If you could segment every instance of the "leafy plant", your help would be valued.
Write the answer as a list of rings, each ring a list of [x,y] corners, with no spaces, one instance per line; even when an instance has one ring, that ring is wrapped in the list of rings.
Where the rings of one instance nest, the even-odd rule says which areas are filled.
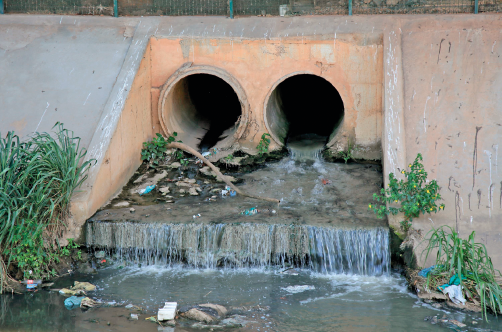
[[[353,159],[353,157],[352,152],[355,150],[351,144],[350,139],[348,142],[348,147],[346,151],[340,151],[338,152],[338,156],[344,160],[347,165],[348,160]]]
[[[468,298],[479,301],[483,310],[482,311],[486,320],[487,308],[490,308],[496,315],[502,312],[502,290],[495,280],[496,273],[501,276],[500,271],[494,269],[491,259],[484,244],[474,242],[475,232],[471,233],[467,240],[462,239],[454,229],[446,225],[430,231],[425,241],[428,241],[426,249],[422,253],[426,253],[426,261],[430,254],[436,253],[436,257],[435,268],[428,273],[426,286],[432,285],[435,289],[451,277],[455,275],[459,276],[460,282]]]
[[[266,133],[265,133],[263,134],[262,134],[261,138],[257,146],[258,153],[260,157],[267,153],[268,153],[270,143],[271,143],[270,137],[270,134]]]
[[[231,162],[235,157],[231,154],[227,155],[229,156],[224,157],[224,160],[227,162]]]
[[[5,138],[0,139],[0,246],[1,254],[7,261],[7,266],[14,262],[21,271],[33,278],[40,278],[50,273],[50,263],[60,260],[56,238],[62,235],[65,219],[68,215],[71,196],[87,177],[86,173],[94,160],[84,160],[87,151],[79,146],[80,138],[74,136],[73,132],[65,129],[63,124],[58,122],[53,128],[57,128],[53,136],[48,133],[35,133],[23,143],[14,132],[8,132]],[[1,271],[0,293],[3,290],[5,271]]]
[[[141,152],[141,156],[142,160],[148,163],[148,167],[154,168],[158,166],[160,161],[166,152],[168,144],[175,142],[177,136],[177,132],[173,132],[166,140],[162,134],[158,133],[156,135],[151,141],[142,143],[144,147]],[[176,150],[174,153],[174,157],[178,159],[183,166],[189,162],[183,160],[183,152]]]
[[[385,204],[381,205],[377,204],[369,204],[369,209],[371,209],[381,218],[388,214],[396,215],[403,211],[405,219],[401,221],[401,225],[406,232],[411,227],[413,218],[417,218],[421,213],[424,214],[436,213],[445,208],[444,204],[437,205],[437,201],[441,200],[441,196],[439,193],[439,187],[435,179],[428,183],[427,175],[422,164],[420,163],[423,159],[421,154],[418,154],[413,164],[408,165],[411,171],[402,170],[401,172],[405,179],[398,180],[393,173],[389,173],[389,181],[388,188],[381,190],[381,194],[373,194],[373,200]],[[394,207],[399,203],[400,207]]]
[[[158,132],[155,137],[149,142],[143,142],[144,147],[141,152],[141,156],[142,160],[148,162],[150,167],[155,168],[158,164],[160,160],[163,156],[167,149],[167,142],[163,136]]]

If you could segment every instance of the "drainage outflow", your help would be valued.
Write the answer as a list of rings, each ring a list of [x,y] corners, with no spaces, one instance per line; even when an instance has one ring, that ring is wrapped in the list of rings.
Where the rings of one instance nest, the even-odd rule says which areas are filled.
[[[323,78],[308,74],[298,74],[284,80],[273,89],[266,104],[265,115],[265,120],[270,133],[277,142],[284,145],[319,144],[323,147],[335,135],[344,115],[344,107],[343,102],[338,92],[333,85]]]
[[[239,84],[225,73],[212,70],[202,69],[195,67],[181,73],[177,73],[170,78],[162,90],[159,102],[159,114],[164,131],[169,134],[178,132],[178,138],[184,143],[205,152],[214,147],[230,146],[239,138],[242,133],[241,123],[243,118],[246,118],[247,110],[247,100]]]

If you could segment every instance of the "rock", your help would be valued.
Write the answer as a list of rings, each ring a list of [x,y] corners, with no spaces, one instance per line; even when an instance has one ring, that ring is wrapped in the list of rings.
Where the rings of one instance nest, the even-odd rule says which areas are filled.
[[[130,203],[126,201],[122,201],[124,202],[120,202],[112,206],[117,207],[126,207],[130,205]]]
[[[134,208],[130,208],[129,212],[130,210],[130,213],[134,213],[135,211],[135,209]]]
[[[225,326],[213,325],[207,325],[200,323],[195,323],[191,325],[192,328],[201,329],[207,329],[211,330],[218,329],[223,329],[224,327]]]
[[[445,301],[447,302],[444,302],[447,306],[458,309],[458,310],[474,312],[480,312],[482,311],[481,306],[467,301],[465,305],[460,304],[456,304],[449,300]]]
[[[139,319],[139,315],[137,314],[131,313],[130,318],[132,320],[137,320]]]
[[[181,189],[180,188],[179,193],[182,194],[186,193],[186,190],[185,189]]]
[[[144,174],[140,176],[135,180],[134,179],[133,183],[139,183],[143,181],[143,180],[147,178],[148,174],[147,172],[146,174]]]
[[[426,300],[447,300],[447,299],[446,295],[443,294],[438,292],[434,292],[428,293],[424,291],[421,290],[420,292],[417,292],[417,296],[421,299]]]
[[[80,263],[78,267],[78,272],[84,274],[90,274],[96,272],[96,270],[88,263]]]
[[[138,306],[131,304],[129,304],[125,306],[125,308],[131,310],[142,311],[142,308]]]
[[[159,192],[163,193],[162,194],[162,195],[166,195],[170,192],[170,188],[168,187],[161,187],[160,189],[159,187]]]
[[[244,319],[245,317],[246,316],[235,315],[233,316],[228,318],[221,321],[219,324],[225,327],[230,328],[244,327],[249,322]]]
[[[168,326],[175,327],[176,325],[176,321],[174,320],[169,320],[162,323],[166,324]]]
[[[196,184],[196,179],[185,179],[185,182],[192,184]]]
[[[200,172],[204,175],[210,177],[216,177],[216,175],[211,169],[209,166],[205,166],[201,168],[200,167],[199,172]]]
[[[88,282],[80,282],[76,281],[75,280],[74,285],[71,289],[76,291],[77,290],[83,290],[87,292],[96,290],[96,286]]]
[[[437,309],[440,309],[442,307],[441,304],[437,303],[433,303],[432,306],[433,307]]]
[[[94,307],[98,305],[98,302],[97,302],[93,300],[88,297],[86,297],[81,301],[80,306],[82,308],[90,308]]]
[[[195,308],[193,308],[182,314],[185,317],[192,320],[195,320],[200,322],[211,323],[215,320],[214,317],[213,317],[206,313],[202,311]]]
[[[193,186],[189,183],[182,181],[178,181],[176,184],[176,186],[189,188]]]
[[[463,328],[467,326],[467,325],[460,322],[456,320],[455,320],[451,319],[453,320],[449,320],[449,322],[461,328]]]
[[[74,290],[66,288],[63,288],[59,290],[59,293],[63,295],[74,296],[81,296],[86,295],[84,290]]]
[[[189,194],[193,196],[197,196],[199,195],[197,190],[195,189],[197,188],[192,188],[194,187],[190,188],[189,187],[188,193],[189,191]]]
[[[208,304],[200,304],[199,307],[210,308],[216,310],[219,316],[222,317],[226,316],[226,315],[228,311],[224,306],[216,304],[206,303]]]
[[[168,166],[168,167],[173,169],[177,169],[181,167],[181,164],[178,162],[174,162],[169,165]]]
[[[100,259],[104,258],[106,254],[105,251],[99,251],[95,253],[94,256],[99,259]]]

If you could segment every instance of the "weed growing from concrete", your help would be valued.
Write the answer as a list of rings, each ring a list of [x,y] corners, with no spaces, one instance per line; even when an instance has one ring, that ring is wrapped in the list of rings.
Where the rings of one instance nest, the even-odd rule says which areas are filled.
[[[396,215],[400,212],[404,213],[404,219],[401,223],[402,228],[406,231],[411,227],[413,218],[417,218],[421,214],[426,214],[435,213],[446,208],[444,204],[437,205],[437,201],[441,200],[441,196],[439,192],[439,187],[436,180],[427,181],[427,173],[421,163],[422,159],[422,155],[418,154],[413,164],[408,165],[409,171],[403,170],[401,172],[405,179],[398,180],[393,173],[389,173],[389,179],[388,188],[381,189],[381,195],[374,193],[372,199],[384,205],[374,204],[370,204],[368,208],[372,210],[381,218],[389,214]],[[396,207],[399,203],[400,207]]]
[[[167,147],[170,143],[177,142],[182,143],[181,139],[176,142],[177,132],[173,132],[173,134],[166,138],[161,134],[157,132],[156,136],[151,141],[142,143],[144,147],[141,152],[141,159],[149,165],[146,166],[154,168],[159,166],[159,163],[163,158],[167,151]],[[172,154],[174,158],[178,160],[182,166],[187,166],[189,162],[184,156],[183,151],[176,149]]]
[[[467,240],[462,239],[454,229],[446,225],[430,231],[425,241],[427,241],[427,246],[423,253],[426,253],[426,261],[430,254],[436,253],[436,257],[435,268],[428,273],[426,287],[432,286],[435,289],[453,276],[457,275],[468,299],[480,303],[482,309],[482,313],[487,320],[487,308],[491,309],[496,315],[502,312],[502,290],[495,280],[496,273],[500,277],[500,271],[494,269],[491,259],[484,244],[474,242],[475,232],[471,233]]]
[[[262,135],[258,145],[256,146],[257,150],[260,157],[267,153],[268,153],[270,142],[271,144],[270,135],[271,134],[266,133],[262,134]]]
[[[347,164],[350,159],[353,159],[353,155],[352,154],[355,150],[350,141],[349,139],[348,144],[348,146],[346,151],[340,151],[337,153],[339,157],[343,159],[346,164]]]
[[[67,249],[60,248],[57,240],[65,226],[64,221],[68,217],[71,196],[87,177],[86,173],[93,161],[83,161],[87,151],[79,146],[80,138],[76,137],[60,123],[56,123],[54,136],[48,133],[34,133],[26,142],[21,142],[18,136],[9,131],[5,138],[0,139],[0,243],[1,255],[0,260],[6,259],[8,267],[12,262],[29,278],[42,278],[56,272],[50,269],[51,264],[59,261],[60,257],[65,255]],[[6,272],[0,273],[2,279],[0,293],[5,285]]]

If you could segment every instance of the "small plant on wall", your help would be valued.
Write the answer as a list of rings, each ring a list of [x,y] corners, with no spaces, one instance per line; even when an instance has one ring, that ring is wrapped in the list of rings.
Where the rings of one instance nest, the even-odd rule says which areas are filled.
[[[271,134],[265,133],[263,134],[262,135],[260,141],[256,148],[260,157],[267,153],[268,153],[270,142],[271,144],[270,135]]]
[[[428,214],[435,213],[446,208],[444,204],[436,204],[441,198],[439,191],[439,187],[436,180],[427,181],[427,175],[421,162],[423,159],[421,154],[418,154],[413,164],[408,165],[409,171],[403,170],[400,172],[404,175],[404,179],[397,180],[392,172],[389,176],[388,188],[382,188],[380,194],[373,194],[373,200],[379,203],[369,205],[369,209],[373,210],[377,214],[380,219],[387,215],[396,215],[401,212],[404,213],[404,220],[401,221],[402,228],[406,231],[411,227],[413,219],[418,217],[422,214]]]
[[[154,168],[158,166],[164,154],[167,150],[167,145],[176,141],[177,132],[173,132],[173,134],[166,139],[159,133],[149,142],[144,142],[143,145],[144,147],[141,152],[141,157],[143,161],[148,163],[148,167]],[[183,158],[183,153],[180,151],[175,151],[176,158],[182,160]]]

